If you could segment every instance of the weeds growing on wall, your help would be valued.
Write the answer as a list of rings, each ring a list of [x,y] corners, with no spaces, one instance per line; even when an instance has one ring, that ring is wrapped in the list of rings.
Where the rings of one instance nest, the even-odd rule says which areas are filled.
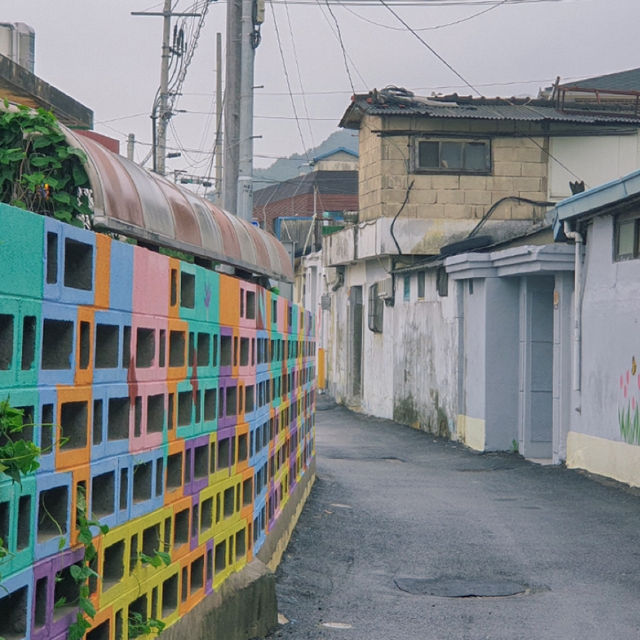
[[[51,216],[79,227],[90,227],[92,215],[89,179],[84,168],[85,154],[80,150],[69,146],[53,114],[43,109],[34,110],[22,105],[13,110],[5,99],[4,110],[0,110],[0,201],[9,204],[38,213]]]
[[[89,518],[85,490],[79,485],[77,497],[76,526],[78,533],[78,541],[84,548],[83,558],[79,563],[69,568],[70,573],[78,588],[78,597],[73,603],[62,599],[55,603],[56,608],[71,605],[79,608],[75,619],[68,631],[68,640],[82,640],[87,630],[91,628],[91,622],[96,612],[90,597],[90,580],[99,578],[94,568],[97,553],[93,540],[93,528],[104,534],[108,532],[109,527]],[[24,429],[33,425],[24,423],[24,411],[11,406],[9,397],[0,402],[0,480],[3,474],[8,476],[14,483],[21,484],[22,476],[32,472],[40,467],[39,458],[43,451],[30,440],[23,437]],[[0,539],[0,560],[9,554],[2,539]],[[66,543],[61,536],[61,547]]]

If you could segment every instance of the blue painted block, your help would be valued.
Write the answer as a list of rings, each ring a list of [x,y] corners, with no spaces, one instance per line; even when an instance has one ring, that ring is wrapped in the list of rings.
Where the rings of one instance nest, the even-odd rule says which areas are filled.
[[[133,296],[133,264],[134,246],[118,241],[111,242],[110,301],[110,307],[114,310],[132,312]]]
[[[38,391],[39,397],[39,410],[36,422],[38,426],[35,429],[34,437],[35,444],[41,448],[41,454],[39,459],[40,467],[36,473],[39,474],[55,471],[56,453],[56,448],[55,444],[57,433],[57,421],[56,423],[58,396],[57,391],[55,387],[39,387]]]
[[[77,339],[76,334],[76,322],[77,312],[75,307],[45,301],[42,306],[40,341],[39,385],[66,385],[70,386],[74,384]]]
[[[164,503],[164,484],[163,480],[164,464],[164,447],[151,451],[127,456],[128,462],[129,475],[132,479],[130,497],[130,513],[132,519],[152,512],[162,507]]]
[[[71,523],[71,511],[73,484],[71,472],[56,472],[37,475],[36,535],[35,556],[36,560],[42,559],[69,547],[69,535]]]
[[[45,223],[46,241],[44,299],[78,305],[93,305],[95,296],[96,241],[94,233],[71,225],[58,222],[47,217]],[[52,252],[56,251],[55,270],[53,265]],[[57,236],[54,243],[53,236]]]
[[[127,383],[129,362],[124,362],[124,351],[123,346],[125,338],[125,327],[131,327],[131,317],[129,313],[113,311],[96,311],[95,315],[94,326],[95,355],[94,360],[93,379],[95,384],[108,383]]]
[[[94,407],[96,399],[102,401],[103,424],[102,441],[98,444],[94,441],[92,449],[92,460],[101,457],[110,457],[129,453],[129,440],[134,411],[129,398],[129,387],[125,384],[101,384],[93,386],[94,394]]]
[[[31,638],[33,589],[33,568],[28,568],[16,575],[3,579],[0,591],[0,637],[10,638],[12,640],[20,640],[24,638]]]
[[[119,504],[119,478],[117,460],[112,458],[91,463],[90,473],[91,471],[89,494],[89,504],[92,516],[101,523],[113,528],[118,524],[117,515]]]

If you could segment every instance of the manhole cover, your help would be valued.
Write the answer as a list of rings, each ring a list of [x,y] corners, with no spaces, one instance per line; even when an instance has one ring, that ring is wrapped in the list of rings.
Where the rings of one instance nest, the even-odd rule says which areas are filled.
[[[528,586],[514,581],[499,579],[494,580],[486,579],[443,578],[433,579],[408,578],[399,578],[394,580],[395,584],[402,591],[416,595],[425,595],[454,598],[491,597],[504,597],[522,594],[528,591]]]

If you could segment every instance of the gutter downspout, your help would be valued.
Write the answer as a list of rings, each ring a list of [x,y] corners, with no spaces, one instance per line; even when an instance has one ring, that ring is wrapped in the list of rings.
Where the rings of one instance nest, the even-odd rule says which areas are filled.
[[[582,250],[584,239],[582,235],[577,231],[571,231],[568,221],[564,221],[564,233],[566,237],[575,241],[574,291],[574,338],[573,361],[573,370],[572,375],[574,391],[580,392],[581,388],[581,330],[582,320],[581,316],[582,300],[582,273],[583,269]],[[580,402],[578,402],[577,410],[580,410]]]

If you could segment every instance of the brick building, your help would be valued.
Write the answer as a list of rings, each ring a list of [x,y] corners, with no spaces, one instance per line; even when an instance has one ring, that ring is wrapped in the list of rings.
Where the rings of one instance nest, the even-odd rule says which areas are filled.
[[[274,233],[274,221],[280,217],[312,217],[315,211],[318,215],[327,211],[335,212],[354,211],[358,210],[358,156],[354,152],[341,148],[313,159],[311,172],[255,191],[253,217],[267,231]]]

